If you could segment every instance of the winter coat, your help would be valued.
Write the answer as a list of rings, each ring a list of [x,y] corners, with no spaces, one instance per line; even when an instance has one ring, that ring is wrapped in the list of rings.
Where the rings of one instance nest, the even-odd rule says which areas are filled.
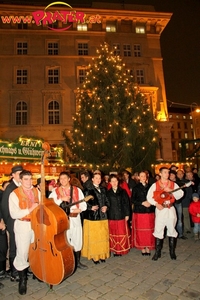
[[[116,193],[114,192],[112,188],[107,191],[107,197],[109,201],[110,205],[110,207],[108,211],[108,219],[113,220],[121,220],[130,215],[130,202],[129,197],[126,191],[120,187],[118,187]]]
[[[133,205],[133,212],[136,213],[151,213],[155,211],[155,207],[151,205],[150,207],[146,207],[141,203],[147,200],[147,193],[150,187],[149,183],[144,186],[142,183],[138,183],[134,189],[132,191],[131,201]]]
[[[200,217],[197,217],[197,213],[199,213],[200,215],[200,201],[196,202],[192,202],[189,207],[188,209],[190,214],[191,214],[193,224],[194,223],[200,223]]]
[[[87,203],[87,209],[84,213],[84,219],[94,220],[104,220],[108,219],[107,216],[107,212],[105,213],[102,212],[101,209],[103,206],[107,206],[107,211],[109,208],[109,202],[106,195],[106,189],[100,186],[99,185],[100,192],[96,189],[94,185],[92,185],[92,186],[86,189],[84,189],[84,196],[91,195],[95,198],[93,200],[89,200]],[[92,206],[96,206],[97,205],[99,206],[98,210],[94,211],[92,210]]]

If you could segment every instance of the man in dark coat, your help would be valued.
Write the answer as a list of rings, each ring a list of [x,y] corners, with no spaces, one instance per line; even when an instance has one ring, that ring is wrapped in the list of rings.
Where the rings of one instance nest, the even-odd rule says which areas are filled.
[[[14,221],[10,216],[8,200],[11,193],[14,190],[20,185],[20,180],[19,176],[23,168],[21,165],[17,165],[12,168],[11,173],[12,179],[9,184],[6,188],[3,194],[1,204],[1,210],[3,219],[9,233],[9,260],[11,275],[10,279],[12,280],[10,281],[17,281],[19,280],[18,273],[13,264],[14,259],[16,255],[16,248],[14,230]]]

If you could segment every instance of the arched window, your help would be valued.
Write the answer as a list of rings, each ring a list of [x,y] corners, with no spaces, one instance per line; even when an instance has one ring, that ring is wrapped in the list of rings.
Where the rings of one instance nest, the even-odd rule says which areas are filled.
[[[56,101],[51,101],[48,106],[48,116],[49,124],[60,124],[60,110],[59,103]]]
[[[27,103],[23,101],[21,101],[16,104],[16,125],[26,125],[27,123]]]

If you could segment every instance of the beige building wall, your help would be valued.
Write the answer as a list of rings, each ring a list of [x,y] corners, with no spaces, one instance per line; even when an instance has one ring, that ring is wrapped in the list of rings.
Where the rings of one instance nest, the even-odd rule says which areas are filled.
[[[87,18],[98,15],[101,23],[88,24],[87,31],[77,31],[78,23],[74,22],[72,27],[68,30],[60,32],[49,30],[46,25],[38,26],[32,23],[27,25],[10,23],[5,25],[1,16],[21,16],[31,15],[32,11],[44,10],[44,7],[7,5],[1,4],[0,9],[0,67],[0,139],[5,140],[13,140],[22,135],[41,138],[52,144],[65,144],[62,135],[63,130],[70,130],[73,124],[72,117],[76,109],[75,92],[79,85],[79,69],[85,69],[96,55],[96,50],[102,42],[107,42],[112,48],[115,44],[119,44],[119,52],[126,66],[132,73],[140,89],[146,96],[152,109],[153,114],[159,123],[159,131],[162,148],[159,155],[165,160],[172,160],[172,155],[170,129],[166,100],[166,96],[160,44],[160,36],[171,17],[171,13],[155,12],[152,7],[136,6],[124,6],[123,10],[119,7],[110,6],[110,8],[100,8],[96,7],[90,8],[76,8],[76,11],[84,12]],[[24,101],[27,105],[27,124],[16,125],[16,104]],[[51,101],[56,101],[59,105],[59,124],[49,124],[49,113],[48,106]],[[59,69],[59,82],[55,84],[48,84],[48,69],[54,70]],[[27,84],[18,84],[16,76],[18,69],[24,69],[28,71]],[[58,43],[58,55],[48,55],[48,43]],[[27,42],[27,54],[17,55],[17,44]],[[78,43],[88,44],[88,55],[78,55]],[[124,48],[130,45],[130,55],[124,55]],[[139,55],[134,54],[135,45],[139,45],[140,51]],[[57,28],[65,27],[62,22],[58,22]],[[143,76],[138,79],[137,72],[141,71]],[[56,7],[52,6],[50,11],[55,11]],[[110,26],[110,32],[106,27]]]

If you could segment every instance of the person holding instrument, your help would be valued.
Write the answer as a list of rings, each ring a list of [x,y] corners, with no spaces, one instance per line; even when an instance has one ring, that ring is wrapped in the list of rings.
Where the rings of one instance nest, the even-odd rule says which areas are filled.
[[[161,251],[163,242],[164,234],[164,230],[167,226],[167,235],[169,238],[169,245],[170,255],[171,259],[176,259],[175,249],[176,243],[176,239],[178,234],[175,228],[177,220],[177,217],[175,209],[173,205],[174,201],[179,199],[183,196],[183,192],[175,182],[169,180],[169,169],[166,167],[161,167],[159,170],[159,174],[161,177],[158,181],[153,184],[148,191],[147,196],[147,201],[152,205],[156,206],[155,215],[155,226],[153,235],[154,235],[156,239],[155,244],[155,248],[156,250],[152,260],[157,261],[161,256]],[[162,197],[166,195],[166,199]],[[173,190],[178,189],[175,191]]]
[[[70,243],[74,248],[75,255],[78,268],[83,269],[87,269],[88,267],[80,262],[80,258],[82,246],[82,227],[80,215],[81,212],[86,210],[87,208],[86,202],[83,201],[74,205],[70,207],[69,212],[70,228],[67,232],[67,237]],[[83,199],[84,196],[80,188],[70,185],[70,174],[67,172],[60,172],[59,178],[60,186],[55,188],[49,196],[49,198],[53,198],[56,204],[62,207],[62,202],[66,202],[73,205],[73,202],[77,202]]]
[[[32,186],[32,173],[27,170],[23,170],[20,174],[20,178],[21,186],[16,189],[10,194],[9,199],[9,207],[11,218],[15,219],[14,224],[14,229],[16,245],[16,256],[13,263],[19,275],[19,294],[23,295],[26,294],[27,288],[27,270],[29,266],[28,257],[30,243],[34,236],[33,231],[31,228],[31,212],[37,207],[39,202],[40,194],[39,190]]]

